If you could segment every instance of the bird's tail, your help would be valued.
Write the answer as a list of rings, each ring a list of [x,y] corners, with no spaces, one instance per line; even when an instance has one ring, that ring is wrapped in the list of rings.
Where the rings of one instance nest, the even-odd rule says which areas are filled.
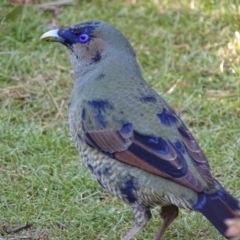
[[[219,190],[213,194],[199,193],[198,197],[198,201],[193,207],[193,209],[203,214],[214,226],[224,237],[228,239],[228,238],[225,234],[227,229],[227,225],[225,224],[225,220],[228,219],[236,217],[235,210],[240,210],[240,205],[238,200],[236,199],[231,195],[230,195],[221,185]]]

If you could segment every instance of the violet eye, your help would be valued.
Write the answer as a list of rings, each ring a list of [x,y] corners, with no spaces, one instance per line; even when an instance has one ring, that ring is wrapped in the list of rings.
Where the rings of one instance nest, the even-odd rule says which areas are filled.
[[[84,34],[80,34],[79,39],[81,43],[84,43],[88,41],[89,39],[89,35],[82,33]]]

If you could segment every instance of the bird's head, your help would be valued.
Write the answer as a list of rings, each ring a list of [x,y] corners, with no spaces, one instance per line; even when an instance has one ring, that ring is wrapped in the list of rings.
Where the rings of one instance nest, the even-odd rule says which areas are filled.
[[[41,36],[41,40],[56,42],[59,42],[65,45],[69,50],[74,70],[84,67],[84,68],[92,66],[96,67],[96,64],[100,63],[102,59],[109,58],[116,58],[121,55],[124,54],[129,57],[134,57],[135,59],[135,54],[129,42],[120,31],[110,24],[102,21],[94,21],[90,22],[86,22],[74,25],[69,27],[52,30],[45,33]]]

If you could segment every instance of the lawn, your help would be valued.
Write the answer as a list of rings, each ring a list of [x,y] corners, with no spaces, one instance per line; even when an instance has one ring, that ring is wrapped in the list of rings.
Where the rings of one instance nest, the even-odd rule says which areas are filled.
[[[41,240],[45,239],[64,240],[118,240],[133,226],[133,215],[130,207],[105,192],[92,178],[81,162],[70,137],[67,121],[67,110],[68,100],[73,83],[73,76],[67,51],[64,47],[58,44],[49,44],[39,40],[42,34],[53,27],[52,19],[53,13],[42,9],[52,4],[48,1],[30,1],[26,4],[17,5],[6,0],[1,0],[0,9],[0,130],[0,239],[28,239]],[[167,1],[153,0],[73,1],[54,1],[58,7],[57,22],[58,26],[66,26],[79,22],[90,20],[103,20],[112,23],[126,35],[136,51],[144,76],[148,83],[162,95],[182,118],[198,140],[210,163],[213,174],[234,196],[240,199],[240,57],[240,6],[238,1],[192,0]],[[179,216],[170,227],[163,240],[183,240],[212,240],[223,239],[205,218],[198,213],[182,210]],[[161,223],[158,214],[159,209],[153,209],[153,218],[144,230],[137,234],[133,239],[144,240],[152,240]],[[6,233],[27,223],[32,224],[31,228],[11,234]]]

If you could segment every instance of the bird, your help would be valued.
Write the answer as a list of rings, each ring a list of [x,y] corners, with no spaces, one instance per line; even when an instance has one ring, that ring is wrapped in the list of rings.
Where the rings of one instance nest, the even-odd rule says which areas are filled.
[[[74,75],[74,82],[69,102],[68,115],[71,136],[82,161],[92,176],[104,189],[131,206],[134,216],[134,225],[121,240],[129,240],[138,232],[144,228],[151,217],[151,209],[156,206],[161,206],[160,214],[163,222],[153,239],[160,240],[170,225],[178,215],[179,208],[188,209],[201,213],[226,239],[227,226],[224,220],[236,217],[234,213],[240,209],[239,201],[228,192],[212,175],[208,160],[195,138],[182,120],[168,104],[144,79],[133,48],[127,38],[116,28],[111,24],[103,21],[93,20],[72,25],[68,27],[50,30],[41,36],[41,40],[60,43],[66,46],[69,52]]]

